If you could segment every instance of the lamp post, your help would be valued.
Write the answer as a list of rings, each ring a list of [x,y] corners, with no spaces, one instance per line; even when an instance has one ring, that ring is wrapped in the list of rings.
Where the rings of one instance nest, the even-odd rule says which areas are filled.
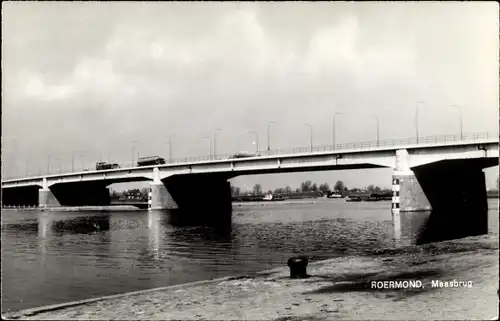
[[[50,163],[51,157],[49,154],[47,157],[47,175],[51,174],[50,173]]]
[[[305,126],[309,127],[310,135],[310,152],[313,152],[313,130],[312,125],[305,123],[307,124],[302,124]]]
[[[377,148],[379,145],[379,117],[375,115],[371,116],[370,117],[370,118],[374,118],[376,120],[376,124],[377,138]]]
[[[131,167],[134,167],[135,157],[135,151],[136,145],[134,145],[140,142],[138,141],[132,141],[132,162]]]
[[[415,119],[416,125],[416,139],[417,145],[419,142],[419,104],[426,104],[426,102],[422,101],[417,101],[416,106],[416,115]]]
[[[217,159],[216,145],[217,139],[217,131],[221,131],[221,129],[215,129],[213,134],[214,138],[213,145],[213,158],[216,159]]]
[[[78,155],[82,157],[82,172],[85,168],[85,156],[84,154],[80,154]]]
[[[267,134],[268,146],[267,150],[270,151],[271,147],[270,149],[271,144],[270,141],[270,130],[271,124],[276,124],[276,122],[274,121],[269,121],[268,123],[267,130]]]
[[[257,131],[250,131],[248,132],[256,134],[255,135],[255,139],[256,151],[257,155],[259,150],[258,144],[259,140],[258,133]]]
[[[57,157],[53,159],[59,163],[59,172],[57,173],[61,174],[62,172],[62,162],[60,158],[58,157]]]
[[[339,112],[334,112],[332,124],[332,148],[333,150],[336,149],[336,115],[345,115],[345,113]]]
[[[84,154],[79,151],[72,151],[72,155],[71,153],[72,159],[72,169],[73,173],[75,171],[74,167],[74,163],[75,159],[77,156],[81,156],[82,158],[82,165],[81,163],[82,168],[81,168],[83,172],[85,166],[84,161]]]
[[[463,118],[462,107],[457,105],[451,105],[454,107],[458,109],[459,110],[460,124],[460,139],[463,140]]]
[[[212,157],[211,153],[212,151],[212,138],[208,136],[205,136],[204,139],[208,139],[209,141],[209,159],[213,158]]]
[[[169,142],[168,140],[169,150],[169,155],[168,153],[169,157],[168,155],[169,159],[169,163],[171,163],[172,159],[172,136],[169,136]]]

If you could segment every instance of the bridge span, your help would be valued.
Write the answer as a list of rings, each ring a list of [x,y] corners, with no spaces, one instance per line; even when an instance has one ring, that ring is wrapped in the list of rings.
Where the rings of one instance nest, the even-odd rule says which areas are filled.
[[[393,220],[397,226],[402,225],[400,213],[430,211],[451,213],[456,211],[483,212],[487,210],[486,190],[483,169],[498,165],[499,153],[499,135],[488,133],[469,136],[454,136],[443,139],[425,137],[395,144],[352,145],[346,148],[314,149],[278,153],[274,152],[264,156],[233,159],[196,160],[160,165],[58,174],[7,180],[2,181],[2,205],[38,205],[43,207],[64,206],[105,205],[110,204],[109,185],[115,183],[138,181],[150,181],[148,208],[152,210],[177,208],[191,212],[201,212],[222,215],[231,211],[231,200],[229,179],[243,175],[372,168],[393,168],[392,182],[393,196],[392,204]],[[485,220],[476,214],[478,222]],[[193,188],[202,193],[192,193]],[[484,221],[481,226],[480,230],[484,230]]]

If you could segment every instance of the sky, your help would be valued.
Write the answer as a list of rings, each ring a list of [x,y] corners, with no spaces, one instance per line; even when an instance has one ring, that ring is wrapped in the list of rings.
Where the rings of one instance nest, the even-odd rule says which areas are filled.
[[[499,132],[498,4],[494,2],[301,2],[275,3],[75,2],[2,2],[2,170],[4,176],[44,173],[50,160],[50,170],[71,170],[73,152],[76,169],[93,167],[99,159],[122,163],[132,162],[132,154],[168,156],[168,141],[171,136],[173,158],[208,155],[210,141],[203,137],[212,136],[217,128],[216,153],[255,151],[255,134],[248,131],[257,131],[259,148],[267,148],[267,125],[271,120],[271,148],[309,146],[309,123],[312,127],[314,145],[332,144],[332,120],[334,113],[345,113],[336,117],[336,144],[375,140],[377,133],[374,115],[379,119],[380,140],[415,137],[415,107],[419,100],[419,135],[460,134],[460,110],[462,114],[464,132]],[[332,185],[340,178],[349,186],[363,187],[371,184],[390,187],[391,169],[378,169],[237,177],[231,182],[244,188],[260,182],[265,189],[287,185],[296,186],[306,179]],[[486,170],[488,187],[494,187],[498,171],[497,167]]]

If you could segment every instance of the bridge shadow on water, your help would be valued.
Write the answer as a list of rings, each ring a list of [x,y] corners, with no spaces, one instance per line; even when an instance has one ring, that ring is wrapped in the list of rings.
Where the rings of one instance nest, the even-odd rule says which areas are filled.
[[[393,214],[398,216],[394,221],[395,246],[399,247],[412,244],[421,245],[425,244],[488,234],[488,210],[481,210],[471,211],[466,208],[462,209],[455,208],[448,210],[440,210],[413,212],[405,212],[398,214]]]
[[[161,224],[175,228],[169,232],[169,236],[173,239],[178,239],[194,241],[198,239],[207,241],[224,242],[230,242],[232,233],[232,220],[231,213],[220,214],[203,212],[184,211],[179,209],[172,209],[168,210],[156,210],[150,211],[152,215],[158,215],[161,219]]]
[[[435,210],[430,213],[428,220],[424,226],[417,239],[417,244],[424,244],[462,238],[472,236],[484,235],[488,233],[488,213],[487,209],[473,211],[466,208],[462,209],[455,208],[450,210]]]

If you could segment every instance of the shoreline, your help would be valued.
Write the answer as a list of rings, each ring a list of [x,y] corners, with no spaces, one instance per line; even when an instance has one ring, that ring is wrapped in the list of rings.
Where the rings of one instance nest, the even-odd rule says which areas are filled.
[[[2,208],[2,211],[23,211],[54,212],[64,212],[87,211],[142,211],[145,209],[141,209],[135,206],[129,205],[110,205],[106,206],[72,206],[50,207],[30,207],[22,208],[24,207],[12,208],[5,208],[7,207]]]
[[[85,211],[143,211],[148,209],[132,205],[128,205],[112,204],[113,205],[97,206],[71,206],[49,207],[2,207],[1,211],[56,211],[66,212]],[[278,201],[265,201],[261,200],[257,201],[232,201],[232,206],[237,207],[257,205],[264,206],[275,205],[279,204],[284,205],[298,204],[296,205],[316,204],[318,198],[309,198],[305,199],[290,200]],[[349,201],[356,203],[370,203],[375,202],[365,200],[359,201]],[[499,198],[496,196],[488,196],[487,199],[494,199]],[[376,202],[390,202],[390,200],[376,200]],[[344,198],[338,198],[348,202]]]
[[[233,201],[232,204],[234,206],[239,206],[237,207],[245,206],[258,205],[262,206],[277,205],[283,205],[298,204],[296,205],[314,204],[318,202],[314,199],[307,199],[305,200],[296,200],[292,201],[288,200],[280,201],[246,201],[240,202],[242,201]]]
[[[444,319],[491,319],[498,314],[498,235],[488,235],[425,245],[420,248],[378,251],[370,256],[349,256],[313,262],[308,265],[309,278],[291,280],[287,266],[240,276],[231,276],[120,294],[17,311],[1,314],[5,319],[150,319],[254,319],[281,320],[299,318],[308,320],[331,319]],[[422,280],[424,287],[420,289],[375,290],[368,287],[371,280]],[[431,280],[456,281],[473,281],[472,288],[435,288],[430,286]]]

